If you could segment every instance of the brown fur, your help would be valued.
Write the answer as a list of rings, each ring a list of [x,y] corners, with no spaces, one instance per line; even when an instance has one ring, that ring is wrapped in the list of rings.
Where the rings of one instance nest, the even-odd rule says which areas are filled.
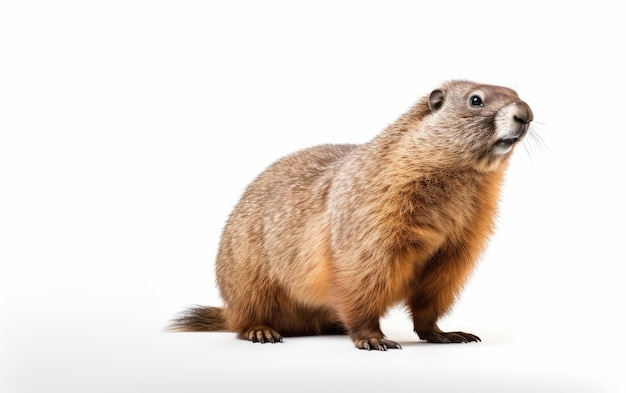
[[[500,185],[511,153],[495,154],[497,118],[504,117],[504,108],[514,107],[516,120],[507,114],[506,124],[521,131],[519,140],[526,132],[533,114],[511,89],[453,80],[424,98],[377,137],[362,145],[326,145],[310,148],[285,157],[271,166],[250,185],[230,216],[222,236],[217,261],[217,280],[226,308],[196,307],[176,320],[172,328],[184,331],[236,331],[240,337],[254,341],[282,341],[282,336],[313,335],[348,332],[358,348],[375,349],[400,348],[395,342],[386,339],[379,327],[379,320],[394,304],[405,303],[412,316],[415,332],[423,339],[433,342],[463,342],[480,340],[475,335],[460,332],[446,333],[437,328],[437,320],[450,309],[485,247],[487,238],[493,231]],[[485,103],[482,107],[474,107],[467,102],[478,93]]]

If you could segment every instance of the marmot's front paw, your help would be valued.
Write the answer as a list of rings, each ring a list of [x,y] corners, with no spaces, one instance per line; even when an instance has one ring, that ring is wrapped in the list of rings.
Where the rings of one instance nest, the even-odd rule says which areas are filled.
[[[423,334],[419,335],[421,339],[425,340],[431,343],[458,343],[479,342],[481,341],[479,337],[475,335],[469,333],[459,332],[437,332],[433,331]]]

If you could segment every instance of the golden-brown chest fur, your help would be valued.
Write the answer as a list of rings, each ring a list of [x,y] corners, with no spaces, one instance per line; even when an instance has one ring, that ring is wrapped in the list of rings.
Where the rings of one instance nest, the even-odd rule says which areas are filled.
[[[345,279],[339,279],[338,285],[347,285],[356,278],[365,283],[372,274],[386,275],[384,288],[373,292],[377,298],[371,300],[386,305],[405,299],[418,283],[422,271],[435,262],[437,253],[454,252],[458,249],[472,249],[472,258],[461,259],[457,265],[448,267],[449,273],[462,281],[467,277],[492,230],[497,207],[497,199],[504,169],[488,173],[478,172],[470,168],[446,168],[429,166],[428,157],[411,156],[411,149],[395,147],[392,155],[385,154],[385,149],[378,146],[371,148],[379,152],[377,160],[349,160],[341,167],[344,174],[358,168],[361,176],[338,176],[333,185],[330,202],[332,263],[339,276],[345,271]]]

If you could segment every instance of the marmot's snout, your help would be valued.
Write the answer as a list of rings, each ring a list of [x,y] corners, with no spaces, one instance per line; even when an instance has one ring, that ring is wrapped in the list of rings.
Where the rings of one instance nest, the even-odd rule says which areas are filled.
[[[513,113],[513,117],[514,121],[519,123],[526,124],[530,123],[533,119],[533,113],[530,107],[524,101],[518,101],[512,104],[515,109],[514,109]]]
[[[497,154],[505,154],[509,152],[514,144],[522,140],[528,131],[530,123],[533,119],[533,113],[529,105],[520,100],[512,103],[501,109],[499,114],[496,117],[496,122],[497,138],[494,151]]]

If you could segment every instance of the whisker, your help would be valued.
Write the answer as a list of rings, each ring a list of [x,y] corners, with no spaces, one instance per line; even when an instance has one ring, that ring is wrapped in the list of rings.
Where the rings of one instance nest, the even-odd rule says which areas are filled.
[[[550,151],[548,146],[538,132],[536,132],[535,128],[531,126],[529,129],[529,136],[532,141],[537,148],[541,153],[549,153]]]
[[[531,125],[545,127],[543,126],[547,126],[547,123],[543,122],[542,120],[538,119],[536,114],[531,123]]]
[[[535,167],[534,158],[543,155],[547,152],[549,153],[549,148],[537,130],[537,125],[545,125],[542,123],[533,121],[528,130],[527,135],[522,142],[525,151],[530,161],[532,166]]]
[[[533,168],[535,167],[533,160],[533,155],[532,155],[528,145],[528,143],[522,143],[522,147],[523,146],[526,153],[528,157]]]

